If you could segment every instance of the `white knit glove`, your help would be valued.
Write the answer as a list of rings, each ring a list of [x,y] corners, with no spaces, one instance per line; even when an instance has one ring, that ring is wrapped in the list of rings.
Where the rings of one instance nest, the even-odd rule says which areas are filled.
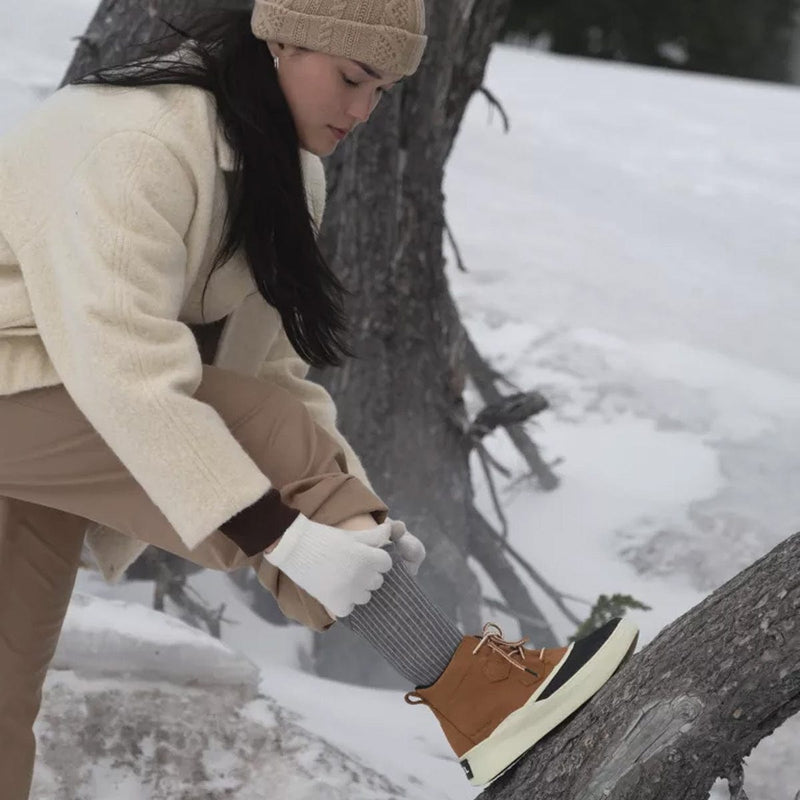
[[[264,554],[265,558],[321,603],[332,616],[343,617],[350,614],[355,605],[368,603],[372,592],[384,583],[383,574],[392,569],[391,555],[381,548],[390,542],[390,523],[386,521],[374,528],[360,531],[343,530],[315,522],[300,514],[289,527],[273,550]]]
[[[420,566],[426,556],[426,550],[422,541],[410,533],[402,521],[387,518],[386,522],[391,523],[391,530],[390,537],[407,570],[412,576],[416,576]]]

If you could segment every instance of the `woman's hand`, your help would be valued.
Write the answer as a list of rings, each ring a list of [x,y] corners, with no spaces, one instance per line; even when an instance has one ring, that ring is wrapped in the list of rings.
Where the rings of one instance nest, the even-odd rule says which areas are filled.
[[[390,542],[391,525],[388,520],[372,529],[356,531],[344,530],[315,522],[300,514],[285,532],[274,548],[264,554],[264,558],[283,572],[299,586],[320,602],[332,616],[341,617],[349,615],[355,606],[369,602],[372,592],[384,583],[383,575],[392,568],[392,557],[382,548]]]

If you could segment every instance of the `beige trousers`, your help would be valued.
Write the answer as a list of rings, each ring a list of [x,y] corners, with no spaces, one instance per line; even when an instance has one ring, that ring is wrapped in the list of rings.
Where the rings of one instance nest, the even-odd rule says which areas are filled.
[[[0,397],[0,795],[3,800],[28,800],[36,748],[33,725],[40,708],[43,681],[55,650],[77,574],[87,520],[95,521],[208,568],[231,570],[250,565],[287,615],[318,631],[334,622],[320,604],[257,554],[249,557],[219,530],[190,551],[164,517],[72,401],[62,385]],[[381,521],[388,509],[367,487],[344,471],[345,460],[339,445],[313,421],[304,405],[281,386],[205,364],[202,381],[195,397],[216,409],[238,441],[268,477],[285,504],[318,521],[334,526],[357,514],[372,513]]]

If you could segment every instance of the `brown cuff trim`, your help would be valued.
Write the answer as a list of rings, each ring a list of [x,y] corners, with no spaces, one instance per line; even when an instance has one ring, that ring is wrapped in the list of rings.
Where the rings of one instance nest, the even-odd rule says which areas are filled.
[[[273,488],[255,502],[222,524],[219,530],[236,544],[247,556],[254,556],[263,551],[281,537],[301,512],[287,506],[282,502],[280,493]]]

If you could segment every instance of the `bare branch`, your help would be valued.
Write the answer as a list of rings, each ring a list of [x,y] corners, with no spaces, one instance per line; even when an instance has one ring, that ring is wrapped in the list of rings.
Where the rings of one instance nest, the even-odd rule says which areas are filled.
[[[488,453],[486,449],[481,442],[476,441],[476,448],[489,487],[490,493],[496,513],[502,525],[502,539],[507,540],[509,531],[507,519],[504,514],[498,498],[487,457]]]
[[[457,268],[464,273],[468,272],[468,271],[463,260],[458,246],[448,222],[445,219],[445,231],[455,255]]]
[[[187,576],[173,571],[165,560],[155,559],[156,577],[154,592],[154,609],[164,612],[165,608],[164,601],[167,596],[178,606],[187,612],[192,621],[200,620],[206,627],[211,635],[218,639],[221,639],[221,626],[223,622],[230,624],[239,624],[232,620],[224,618],[224,611],[226,607],[224,603],[217,609],[213,609],[207,606],[200,595],[191,587],[187,585]],[[188,596],[191,591],[195,598]]]
[[[500,113],[503,121],[504,129],[504,133],[508,133],[510,129],[510,120],[502,105],[492,92],[484,86],[480,86],[479,90],[487,99],[490,105],[490,109],[495,107]]]
[[[477,438],[483,438],[499,426],[508,427],[528,421],[532,417],[549,408],[549,404],[546,398],[540,393],[535,391],[517,393],[507,396],[501,396],[496,400],[486,405],[475,418],[470,428],[470,434]]]
[[[564,599],[568,596],[553,587],[510,543],[491,528],[489,535],[493,536],[496,540],[535,582],[551,599],[573,625],[578,626],[583,622],[564,604]]]
[[[549,466],[542,458],[534,442],[529,438],[522,425],[514,423],[508,425],[506,429],[512,441],[527,463],[531,471],[536,477],[541,488],[547,491],[557,488],[560,482]],[[498,379],[498,373],[483,359],[466,331],[464,332],[466,346],[465,359],[468,371],[478,391],[487,405],[502,401],[502,396],[493,383]]]
[[[481,565],[502,595],[508,606],[519,622],[522,634],[528,636],[540,646],[547,647],[557,646],[559,642],[538,606],[532,599],[528,589],[499,546],[496,533],[488,522],[474,507],[469,516],[469,554]]]

